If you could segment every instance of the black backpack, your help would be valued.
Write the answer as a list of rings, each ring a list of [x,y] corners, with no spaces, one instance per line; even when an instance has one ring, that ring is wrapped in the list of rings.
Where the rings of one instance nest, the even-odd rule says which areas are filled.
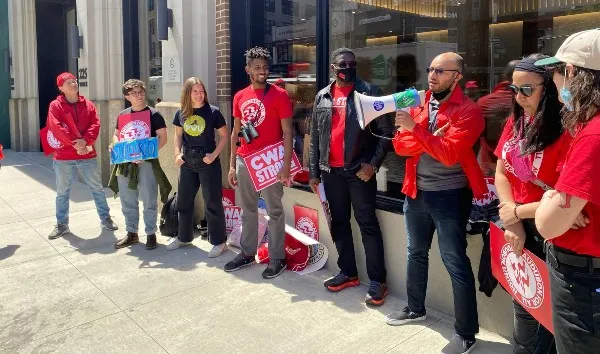
[[[178,219],[177,196],[176,192],[172,197],[170,197],[164,205],[161,211],[161,215],[160,219],[159,228],[162,235],[167,236],[176,237],[178,234]]]

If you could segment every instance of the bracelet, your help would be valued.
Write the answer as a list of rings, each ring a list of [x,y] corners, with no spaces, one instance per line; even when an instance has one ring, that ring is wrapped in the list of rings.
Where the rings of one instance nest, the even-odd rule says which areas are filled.
[[[517,210],[518,206],[522,205],[517,203],[516,203],[513,210],[515,216],[518,221],[522,221],[522,220],[517,214]]]

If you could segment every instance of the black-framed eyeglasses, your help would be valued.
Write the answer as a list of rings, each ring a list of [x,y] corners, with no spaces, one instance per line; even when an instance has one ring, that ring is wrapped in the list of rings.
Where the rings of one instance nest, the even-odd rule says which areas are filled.
[[[460,74],[462,73],[459,70],[451,69],[438,68],[428,67],[426,70],[427,74],[435,73],[437,75],[441,75],[445,73],[446,72],[456,72]]]
[[[509,90],[515,95],[516,95],[520,92],[523,96],[528,97],[530,97],[533,93],[536,87],[544,85],[542,84],[527,84],[520,87],[517,86],[513,84],[509,84],[511,85],[508,85]]]
[[[145,95],[145,91],[141,90],[137,90],[135,91],[133,90],[129,92],[128,95],[136,97],[134,96],[143,96]]]
[[[347,61],[342,61],[334,65],[333,63],[333,65],[341,69],[350,68],[356,68],[357,64],[357,62],[355,61],[351,61],[345,62]]]

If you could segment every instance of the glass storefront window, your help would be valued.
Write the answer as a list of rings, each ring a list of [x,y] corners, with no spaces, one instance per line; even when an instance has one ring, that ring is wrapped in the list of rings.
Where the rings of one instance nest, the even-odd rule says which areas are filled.
[[[287,89],[293,107],[294,149],[303,166],[308,167],[308,142],[305,146],[309,132],[308,128],[314,99],[316,92],[316,0],[264,0],[264,41],[261,45],[271,50],[272,60],[268,82]]]
[[[463,56],[465,63],[464,79],[460,84],[466,94],[475,101],[502,88],[504,66],[511,61],[536,52],[553,55],[565,39],[574,32],[597,27],[600,20],[600,1],[576,0],[551,0],[545,1],[525,0],[330,0],[329,17],[330,22],[329,53],[340,47],[347,47],[354,50],[358,61],[358,76],[364,80],[380,86],[386,95],[412,87],[420,90],[427,89],[427,75],[425,70],[436,55],[450,50]],[[381,195],[402,200],[401,185],[403,181],[405,160],[391,150],[378,174],[378,190]],[[495,116],[485,121],[491,122],[485,137],[491,150],[499,135],[502,124]],[[503,121],[509,111],[495,112]],[[483,150],[479,156],[491,153]]]

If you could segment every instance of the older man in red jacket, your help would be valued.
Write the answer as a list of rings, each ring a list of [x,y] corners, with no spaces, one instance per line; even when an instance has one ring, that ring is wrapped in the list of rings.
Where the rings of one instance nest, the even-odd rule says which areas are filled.
[[[427,69],[429,90],[423,107],[411,109],[409,113],[398,110],[395,124],[401,128],[392,141],[397,155],[408,156],[403,191],[407,196],[404,206],[405,220],[408,238],[407,290],[408,306],[398,313],[389,314],[386,318],[388,324],[397,325],[425,319],[425,302],[428,274],[428,261],[433,235],[436,230],[442,260],[451,278],[454,298],[456,334],[441,353],[468,353],[475,344],[475,335],[479,329],[474,276],[467,253],[466,228],[473,195],[482,196],[488,191],[473,149],[485,125],[479,106],[464,95],[458,83],[464,70],[463,59],[455,53],[445,53],[436,57]]]
[[[56,211],[57,225],[47,238],[55,239],[69,232],[68,219],[70,190],[73,178],[73,170],[77,169],[85,184],[90,188],[102,226],[109,230],[118,230],[117,226],[112,220],[97,166],[96,155],[93,145],[99,134],[100,124],[94,104],[79,94],[77,79],[70,73],[62,73],[57,78],[57,85],[61,93],[55,100],[50,103],[47,121],[48,128],[61,145],[55,149],[53,165],[55,169],[57,194],[56,201]]]

